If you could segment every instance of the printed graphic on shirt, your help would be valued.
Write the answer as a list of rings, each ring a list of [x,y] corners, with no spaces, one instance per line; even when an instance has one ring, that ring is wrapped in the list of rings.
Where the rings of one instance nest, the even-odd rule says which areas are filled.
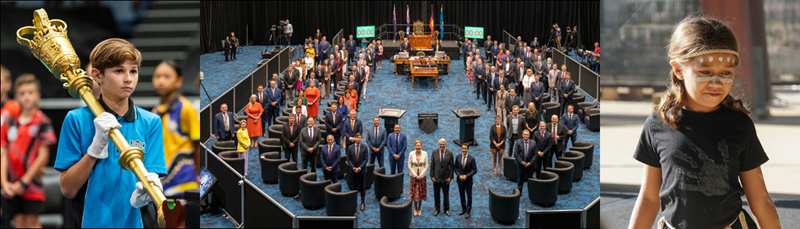
[[[708,157],[707,154],[690,140],[686,139],[686,143],[694,153],[699,157],[701,161],[696,161],[688,154],[680,151],[675,154],[675,157],[689,164],[693,168],[686,168],[676,164],[677,173],[683,175],[683,178],[679,180],[679,184],[678,189],[689,191],[698,191],[707,196],[721,196],[726,194],[729,189],[729,180],[727,175],[729,158],[728,146],[725,140],[718,142],[718,149],[723,161],[719,163]]]

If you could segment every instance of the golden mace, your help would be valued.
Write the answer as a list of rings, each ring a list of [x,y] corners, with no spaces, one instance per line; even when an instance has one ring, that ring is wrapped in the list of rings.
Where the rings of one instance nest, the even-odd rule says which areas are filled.
[[[57,19],[49,20],[45,9],[34,10],[33,26],[27,26],[20,28],[17,32],[17,43],[30,48],[33,55],[43,63],[54,76],[64,83],[63,86],[68,89],[69,93],[72,97],[80,97],[97,117],[105,111],[93,95],[92,90],[93,81],[80,66],[80,61],[67,36],[67,25],[64,21]],[[159,225],[164,228],[165,222],[162,205],[166,199],[161,190],[156,187],[154,183],[148,181],[145,176],[148,172],[142,163],[143,153],[142,149],[130,146],[125,138],[117,128],[112,128],[109,132],[109,137],[121,153],[119,160],[119,164],[123,169],[132,171],[152,198],[157,207]],[[33,34],[32,41],[21,36]]]

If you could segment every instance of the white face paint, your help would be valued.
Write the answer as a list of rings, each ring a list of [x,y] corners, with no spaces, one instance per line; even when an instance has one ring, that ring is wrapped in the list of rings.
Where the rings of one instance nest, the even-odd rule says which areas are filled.
[[[696,82],[706,82],[711,81],[712,83],[717,82],[719,82],[729,84],[733,83],[733,79],[731,78],[723,78],[715,75],[715,76],[698,77],[696,78]]]

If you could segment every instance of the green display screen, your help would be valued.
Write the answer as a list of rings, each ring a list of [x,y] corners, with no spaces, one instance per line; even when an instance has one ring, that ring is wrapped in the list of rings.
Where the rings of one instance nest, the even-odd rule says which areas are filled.
[[[357,28],[357,34],[356,38],[368,38],[375,37],[375,26],[360,26],[358,27]]]
[[[470,38],[483,39],[484,37],[484,31],[483,27],[465,27],[465,36],[466,38]]]

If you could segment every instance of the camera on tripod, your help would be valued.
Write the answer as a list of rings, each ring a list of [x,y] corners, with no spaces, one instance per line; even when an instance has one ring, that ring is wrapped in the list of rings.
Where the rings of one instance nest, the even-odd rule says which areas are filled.
[[[567,27],[566,29],[566,33],[571,34],[573,32],[571,27]]]

